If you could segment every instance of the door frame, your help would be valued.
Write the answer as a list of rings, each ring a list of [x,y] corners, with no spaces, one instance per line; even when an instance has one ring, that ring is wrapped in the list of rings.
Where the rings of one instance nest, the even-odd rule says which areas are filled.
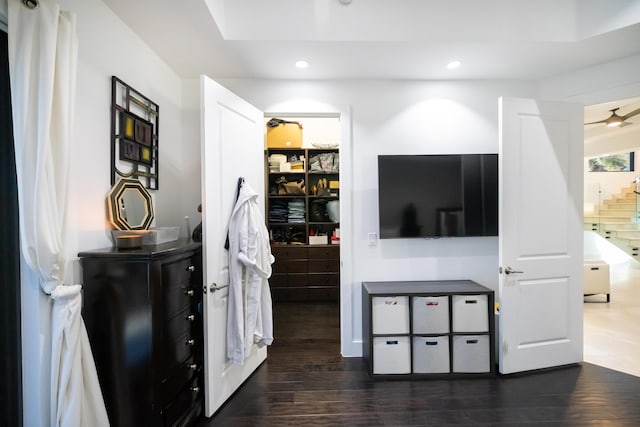
[[[340,120],[340,141],[339,145],[340,161],[340,261],[340,319],[341,355],[345,357],[360,357],[362,353],[362,340],[355,340],[352,320],[353,316],[354,286],[352,278],[353,272],[352,268],[353,226],[352,216],[353,196],[353,170],[351,166],[353,161],[351,107],[332,108],[330,107],[325,110],[302,108],[289,108],[285,111],[276,112],[268,110],[263,111],[265,117],[297,118],[336,118]]]

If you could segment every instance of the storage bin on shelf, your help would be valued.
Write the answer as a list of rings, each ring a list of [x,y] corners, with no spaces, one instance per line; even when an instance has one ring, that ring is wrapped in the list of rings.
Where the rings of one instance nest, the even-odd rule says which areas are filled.
[[[484,373],[491,371],[490,360],[490,340],[488,335],[457,335],[452,337],[453,345],[453,373]]]
[[[377,337],[373,338],[373,374],[411,374],[410,343],[408,336],[386,336],[384,337]]]

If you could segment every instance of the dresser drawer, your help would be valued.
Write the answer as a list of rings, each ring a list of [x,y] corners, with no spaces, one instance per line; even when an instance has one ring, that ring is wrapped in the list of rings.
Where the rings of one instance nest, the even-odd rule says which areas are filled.
[[[184,425],[186,420],[184,418],[186,413],[192,413],[191,409],[196,405],[201,405],[202,397],[202,387],[196,376],[182,389],[178,393],[173,401],[167,404],[163,411],[164,416],[165,426],[177,426]]]
[[[308,288],[292,288],[275,288],[271,290],[272,298],[274,301],[285,302],[304,301],[308,299]]]
[[[311,258],[308,262],[308,272],[311,273],[336,272],[340,271],[339,270],[339,259],[332,259],[324,260],[326,259],[316,260],[311,260]]]
[[[307,299],[314,301],[337,301],[339,298],[339,288],[323,287],[308,287],[307,290]]]
[[[312,287],[339,287],[340,278],[338,273],[311,273],[307,275],[308,286]]]
[[[300,287],[306,287],[308,282],[308,277],[306,273],[295,273],[283,274],[277,273],[273,274],[269,281],[271,288],[277,288]]]
[[[162,278],[165,289],[168,287],[178,286],[182,284],[190,281],[192,276],[198,267],[196,262],[191,258],[185,258],[173,262],[167,263],[162,265]]]
[[[201,321],[197,312],[194,306],[188,306],[187,308],[174,316],[165,320],[163,338],[163,342],[167,343],[175,341],[180,337],[185,334],[195,325]]]
[[[174,400],[177,395],[191,380],[199,375],[203,368],[202,363],[192,356],[177,366],[167,377],[162,380],[162,404],[166,405]]]
[[[198,398],[187,411],[183,414],[176,420],[171,423],[165,422],[165,426],[176,427],[180,427],[193,426],[198,424],[197,422],[199,418],[203,413],[203,398],[202,393]]]
[[[287,287],[288,280],[288,275],[284,273],[273,273],[269,279],[268,279],[270,287]]]
[[[279,273],[307,273],[307,260],[283,260],[279,261],[277,259],[273,266],[273,271]]]
[[[295,246],[287,245],[275,245],[271,247],[271,251],[275,258],[277,262],[285,260],[302,259],[307,259],[308,255],[306,247]]]
[[[202,344],[201,339],[195,331],[191,329],[174,341],[162,343],[161,350],[160,349],[163,360],[163,372],[168,372],[176,366],[182,363],[186,360],[193,354],[195,350],[200,348]]]
[[[179,312],[184,310],[196,302],[199,297],[198,292],[202,291],[199,289],[195,289],[190,282],[182,282],[179,286],[169,287],[165,288],[163,294],[163,310],[165,318],[170,318],[174,316]]]
[[[308,259],[339,259],[340,253],[339,246],[324,246],[320,247],[312,247],[308,248]]]

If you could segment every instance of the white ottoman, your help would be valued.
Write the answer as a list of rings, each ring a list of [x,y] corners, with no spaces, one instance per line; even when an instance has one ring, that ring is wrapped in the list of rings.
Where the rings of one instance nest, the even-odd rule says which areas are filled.
[[[608,303],[610,300],[610,274],[609,265],[605,262],[601,260],[584,260],[584,286],[583,295],[606,294]]]

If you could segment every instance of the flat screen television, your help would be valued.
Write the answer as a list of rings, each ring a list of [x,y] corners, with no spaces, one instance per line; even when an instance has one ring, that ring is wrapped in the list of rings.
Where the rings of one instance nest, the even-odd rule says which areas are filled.
[[[379,234],[381,239],[492,236],[498,236],[498,154],[448,154],[446,155],[378,155]]]

